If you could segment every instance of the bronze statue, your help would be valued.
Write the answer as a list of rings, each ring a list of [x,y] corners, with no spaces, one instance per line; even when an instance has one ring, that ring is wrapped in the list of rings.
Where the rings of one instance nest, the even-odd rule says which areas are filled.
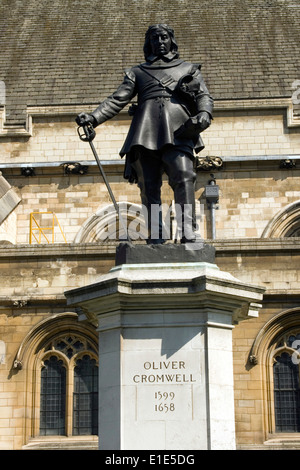
[[[179,56],[173,29],[164,24],[157,24],[149,27],[146,33],[144,47],[145,63],[138,65],[126,70],[123,82],[114,93],[102,102],[91,114],[81,113],[75,118],[79,127],[91,124],[95,127],[116,115],[137,95],[138,103],[131,106],[130,113],[134,116],[125,142],[120,152],[121,157],[126,156],[124,177],[131,182],[137,182],[140,189],[142,203],[148,215],[149,237],[146,243],[164,243],[161,220],[159,220],[159,237],[151,240],[151,205],[161,205],[161,196],[162,174],[166,173],[174,193],[175,202],[182,210],[182,226],[181,243],[196,241],[195,229],[195,187],[194,152],[199,153],[204,147],[200,133],[210,125],[212,117],[213,100],[208,91],[200,71],[201,65],[183,61]]]

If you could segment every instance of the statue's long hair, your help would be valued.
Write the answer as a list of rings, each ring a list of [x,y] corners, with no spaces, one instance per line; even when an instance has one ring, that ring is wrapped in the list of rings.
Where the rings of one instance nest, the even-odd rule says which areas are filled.
[[[150,35],[153,30],[160,29],[164,29],[169,35],[171,39],[171,52],[176,53],[178,50],[178,46],[174,36],[174,30],[169,26],[165,24],[156,24],[149,26],[149,27],[145,35],[145,41],[143,51],[144,51],[145,61],[152,53],[152,52],[150,40]],[[179,56],[178,52],[177,54],[177,58]]]

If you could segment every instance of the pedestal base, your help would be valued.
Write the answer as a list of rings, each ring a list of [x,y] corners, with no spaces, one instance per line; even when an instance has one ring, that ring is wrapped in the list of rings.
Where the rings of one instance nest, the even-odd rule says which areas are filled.
[[[140,449],[154,450],[165,449],[235,449],[235,439],[232,349],[232,325],[247,316],[257,314],[257,301],[261,300],[264,290],[258,287],[243,284],[228,273],[221,272],[215,264],[200,261],[194,262],[133,263],[117,265],[95,284],[67,292],[68,305],[80,307],[87,317],[96,324],[99,332],[99,425],[100,449]]]
[[[198,262],[215,263],[215,248],[208,244],[199,241],[198,243],[178,244],[137,245],[126,242],[122,243],[117,247],[115,261],[116,266],[127,264],[140,264],[144,265],[150,263],[193,263]]]
[[[100,326],[99,338],[100,344],[100,397],[99,432],[101,449],[178,449],[235,449],[235,439],[231,331],[230,324],[219,326],[209,324],[215,320],[209,313],[200,316],[182,311],[160,320],[153,318],[153,312],[144,313],[139,324],[104,331]],[[184,316],[184,321],[176,315]]]

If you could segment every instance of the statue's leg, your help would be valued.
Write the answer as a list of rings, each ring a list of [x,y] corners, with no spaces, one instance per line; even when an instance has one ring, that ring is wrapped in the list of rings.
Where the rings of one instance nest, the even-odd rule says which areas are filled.
[[[148,244],[155,244],[164,243],[165,240],[162,237],[162,218],[161,211],[156,209],[161,207],[161,195],[162,177],[163,169],[160,156],[156,152],[145,149],[136,149],[137,154],[135,160],[132,165],[136,173],[142,201],[144,218],[148,228]]]
[[[165,152],[163,156],[163,162],[165,170],[169,178],[169,183],[174,192],[174,197],[177,208],[177,219],[178,227],[181,233],[181,242],[183,243],[196,241],[196,236],[195,231],[196,227],[195,204],[195,188],[196,174],[194,170],[193,160],[192,156],[175,147]]]

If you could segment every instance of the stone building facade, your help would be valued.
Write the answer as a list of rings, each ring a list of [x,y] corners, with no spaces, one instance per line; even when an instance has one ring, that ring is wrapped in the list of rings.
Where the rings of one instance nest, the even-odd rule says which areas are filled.
[[[123,4],[110,0],[91,5],[87,2],[30,2],[2,2],[0,9],[2,46],[0,76],[0,219],[0,449],[45,448],[67,448],[88,449],[97,447],[96,424],[89,419],[83,425],[84,397],[79,390],[87,369],[89,373],[89,407],[95,392],[94,378],[98,360],[96,328],[78,313],[67,309],[64,292],[93,282],[113,266],[116,247],[120,240],[120,232],[111,211],[112,204],[88,144],[79,140],[74,118],[81,110],[93,110],[121,81],[123,68],[142,61],[143,34],[150,23],[166,22],[174,27],[182,58],[202,63],[203,75],[215,100],[214,121],[204,135],[205,147],[197,162],[196,198],[199,210],[198,220],[202,237],[216,248],[216,264],[239,279],[266,288],[259,316],[242,322],[233,329],[236,430],[237,449],[300,448],[300,423],[298,339],[300,334],[299,270],[300,248],[300,71],[296,56],[300,41],[300,8],[294,0],[235,1],[229,6],[217,0],[200,2],[184,0],[171,1],[130,0]],[[128,224],[139,219],[140,198],[137,186],[128,184],[123,178],[124,162],[118,155],[131,120],[126,108],[117,117],[97,128],[95,144],[115,197],[128,217]],[[56,427],[51,428],[51,409],[45,405],[45,385],[51,378],[46,371],[52,369],[59,375],[64,404]],[[205,191],[212,179],[220,191],[214,216]],[[164,204],[172,205],[172,192],[165,178],[162,190]]]

